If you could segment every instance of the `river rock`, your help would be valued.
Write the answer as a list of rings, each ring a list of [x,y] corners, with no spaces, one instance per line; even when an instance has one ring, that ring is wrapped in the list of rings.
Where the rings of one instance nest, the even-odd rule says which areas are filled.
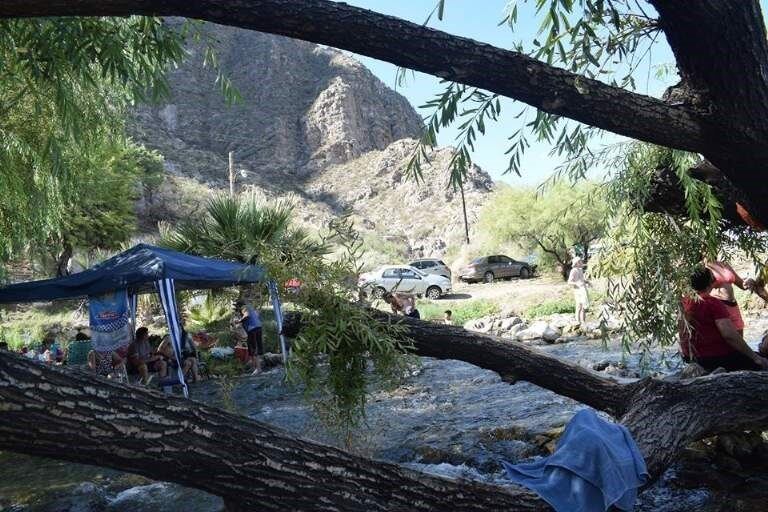
[[[105,508],[106,512],[152,512],[159,511],[170,512],[193,511],[200,512],[225,512],[225,507],[222,498],[199,491],[172,484],[160,482],[147,485],[131,488],[119,493],[113,501]]]
[[[517,333],[517,339],[523,341],[538,339],[542,339],[549,342],[553,342],[561,335],[558,331],[550,326],[547,322],[541,321],[532,323],[531,326]]]
[[[506,318],[502,318],[498,323],[498,330],[502,332],[506,332],[511,330],[515,326],[523,324],[523,320],[520,317],[514,316]]]
[[[104,510],[108,502],[104,488],[90,482],[84,482],[67,492],[44,494],[36,498],[37,504],[33,504],[30,508],[20,509],[11,508],[10,510],[23,510],[26,512],[100,512]]]
[[[563,336],[573,336],[578,335],[582,333],[581,325],[576,321],[572,321],[564,326],[563,325],[562,332]]]
[[[517,339],[517,334],[528,327],[525,323],[520,323],[514,325],[510,327],[510,329],[500,335],[506,338]]]
[[[554,328],[563,330],[570,326],[574,325],[578,326],[578,323],[574,319],[573,314],[555,314],[548,317],[548,321],[550,325]]]
[[[486,317],[467,321],[463,326],[466,330],[478,332],[483,333],[487,333],[491,331],[493,327],[493,323],[492,319]]]
[[[603,371],[610,366],[615,364],[617,364],[613,362],[608,360],[604,360],[594,364],[592,367],[593,370],[598,371]]]

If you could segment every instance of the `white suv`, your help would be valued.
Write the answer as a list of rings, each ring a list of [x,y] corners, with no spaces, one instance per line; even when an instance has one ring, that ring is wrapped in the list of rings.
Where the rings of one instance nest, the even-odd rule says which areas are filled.
[[[424,296],[430,299],[437,299],[451,291],[451,280],[443,276],[432,274],[426,274],[421,271],[409,266],[385,266],[374,271],[362,274],[358,281],[358,286],[371,293],[374,297],[379,298],[388,292],[401,292]]]

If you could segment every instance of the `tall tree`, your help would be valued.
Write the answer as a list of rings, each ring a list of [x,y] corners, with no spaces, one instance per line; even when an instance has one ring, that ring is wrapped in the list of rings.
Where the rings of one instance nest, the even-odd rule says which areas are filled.
[[[123,131],[124,111],[131,100],[158,96],[167,89],[164,74],[167,66],[180,60],[184,54],[182,34],[165,29],[159,19],[130,17],[126,18],[51,18],[18,20],[0,19],[0,88],[3,98],[0,108],[0,185],[5,198],[0,205],[0,262],[20,253],[33,239],[40,246],[46,245],[50,236],[68,229],[64,222],[72,205],[77,203],[79,190],[85,181],[92,182],[103,177],[104,184],[126,169],[109,171],[110,160],[129,146]]]
[[[477,229],[492,247],[508,245],[525,254],[537,254],[544,264],[558,267],[566,280],[571,267],[572,250],[588,255],[589,247],[605,233],[608,214],[606,202],[595,185],[584,183],[574,187],[559,183],[540,192],[526,188],[501,187],[484,207],[480,214]]]

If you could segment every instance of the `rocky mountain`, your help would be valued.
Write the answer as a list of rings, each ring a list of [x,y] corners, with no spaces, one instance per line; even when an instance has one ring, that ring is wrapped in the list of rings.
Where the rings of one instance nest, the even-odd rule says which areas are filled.
[[[451,155],[450,148],[435,151],[423,183],[405,179],[404,170],[421,130],[421,118],[405,98],[386,86],[358,61],[336,50],[286,38],[209,24],[202,31],[214,44],[221,65],[243,98],[241,102],[228,106],[216,82],[216,73],[204,64],[204,46],[200,44],[189,47],[190,59],[168,75],[172,94],[166,103],[136,107],[130,129],[134,138],[164,155],[170,177],[161,195],[160,215],[156,210],[153,217],[183,217],[196,210],[208,191],[228,187],[228,152],[234,152],[239,188],[251,188],[271,197],[291,195],[296,201],[302,222],[319,227],[331,216],[350,209],[370,238],[401,246],[407,254],[439,255],[463,229],[460,202],[446,186],[446,167]],[[478,168],[473,168],[465,191],[469,216],[473,218],[493,184],[489,176]]]

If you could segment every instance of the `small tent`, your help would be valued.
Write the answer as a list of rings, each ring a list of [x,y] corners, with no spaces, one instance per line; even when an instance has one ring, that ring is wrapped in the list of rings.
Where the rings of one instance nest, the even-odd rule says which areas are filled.
[[[0,288],[0,304],[97,297],[112,292],[126,292],[128,299],[132,326],[135,326],[136,298],[138,294],[158,291],[166,317],[177,360],[182,361],[183,340],[176,302],[175,291],[182,289],[210,289],[245,284],[265,282],[265,270],[259,266],[195,256],[145,244],[139,244],[82,272],[65,277],[15,284]],[[267,282],[280,332],[282,315],[275,282]],[[185,396],[189,394],[179,365],[178,374],[179,382],[183,385]],[[281,335],[281,341],[285,358],[285,345]]]

